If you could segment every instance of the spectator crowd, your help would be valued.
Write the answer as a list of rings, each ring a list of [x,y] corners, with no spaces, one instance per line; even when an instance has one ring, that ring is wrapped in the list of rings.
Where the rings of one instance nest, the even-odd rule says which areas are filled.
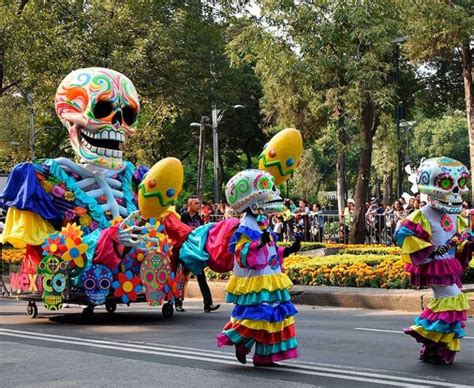
[[[273,232],[278,235],[279,241],[292,241],[298,234],[303,241],[318,242],[329,242],[348,243],[355,205],[355,200],[347,199],[347,206],[342,214],[332,211],[327,211],[318,203],[310,204],[304,200],[284,199],[284,208],[282,212],[271,215],[270,224]],[[426,205],[426,202],[422,201],[418,193],[406,200],[403,196],[391,203],[384,206],[380,199],[373,197],[366,204],[366,243],[391,245],[393,241],[393,233],[398,222],[416,210]],[[225,202],[215,203],[204,201],[199,206],[199,213],[204,223],[219,221],[223,219],[237,216]],[[462,216],[468,217],[470,206],[468,202],[464,200]]]

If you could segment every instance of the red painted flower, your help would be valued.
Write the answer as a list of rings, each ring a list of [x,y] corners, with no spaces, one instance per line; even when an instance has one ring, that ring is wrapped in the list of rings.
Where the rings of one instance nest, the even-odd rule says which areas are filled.
[[[440,221],[442,229],[447,232],[448,232],[452,231],[454,227],[454,223],[451,218],[448,214],[446,214],[442,216]]]
[[[115,297],[121,297],[123,303],[128,303],[131,301],[137,301],[137,295],[142,291],[142,287],[141,282],[139,277],[135,276],[129,271],[125,272],[119,272],[117,276],[118,280],[113,282],[112,287],[115,289],[114,294]]]

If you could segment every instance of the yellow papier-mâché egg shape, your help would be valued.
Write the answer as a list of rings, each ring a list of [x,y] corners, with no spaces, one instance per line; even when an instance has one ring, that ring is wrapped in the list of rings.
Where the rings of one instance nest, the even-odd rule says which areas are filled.
[[[300,164],[303,150],[303,140],[300,131],[294,128],[288,128],[281,131],[271,138],[271,139],[265,146],[259,158],[259,169],[269,172],[274,176],[276,186],[283,185]]]
[[[170,206],[174,205],[175,201],[181,192],[184,176],[183,167],[181,161],[175,158],[170,157],[161,160],[154,165],[147,173],[145,177],[139,186],[138,193],[138,204],[141,216],[145,219],[153,218],[159,220],[166,212]]]

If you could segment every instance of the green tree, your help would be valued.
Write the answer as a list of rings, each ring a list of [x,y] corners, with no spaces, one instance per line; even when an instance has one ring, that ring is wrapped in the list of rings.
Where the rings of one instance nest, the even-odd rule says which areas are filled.
[[[357,139],[360,154],[355,192],[356,207],[351,237],[352,242],[363,242],[365,234],[365,204],[369,187],[373,140],[383,111],[391,107],[393,95],[390,79],[393,72],[393,38],[399,35],[398,4],[391,1],[349,3],[345,1],[324,1],[302,2],[279,0],[258,0],[263,17],[258,26],[246,19],[241,26],[228,48],[233,62],[254,62],[257,75],[261,78],[264,96],[262,100],[263,112],[277,123],[298,125],[304,132],[317,137],[320,128],[330,122],[335,123],[338,130],[338,152],[340,157],[338,179],[342,179],[342,157],[347,146],[345,127],[352,121],[359,129]]]
[[[403,14],[405,22],[409,28],[409,39],[405,45],[405,49],[410,58],[419,62],[428,61],[450,61],[458,57],[462,58],[460,62],[464,87],[464,95],[467,119],[470,149],[470,167],[474,166],[474,97],[473,74],[473,61],[474,49],[472,45],[472,34],[474,30],[474,9],[470,0],[449,1],[445,0],[438,1],[434,0],[416,2],[404,1]],[[474,190],[471,190],[472,200],[474,200]]]

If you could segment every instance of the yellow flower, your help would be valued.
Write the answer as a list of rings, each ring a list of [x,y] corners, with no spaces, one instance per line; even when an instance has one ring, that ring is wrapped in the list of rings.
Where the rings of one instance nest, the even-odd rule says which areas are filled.
[[[67,201],[71,202],[75,200],[75,196],[73,192],[69,191],[66,191],[64,194],[64,199]]]
[[[45,192],[50,193],[53,187],[53,186],[50,181],[44,180],[39,182],[41,183],[40,184],[42,188],[43,188]]]
[[[92,218],[87,214],[83,214],[85,215],[80,216],[79,221],[80,225],[84,227],[88,227],[90,226],[92,222]]]
[[[77,243],[73,240],[67,237],[66,242],[67,251],[61,256],[64,261],[73,261],[78,267],[82,268],[84,265],[84,261],[83,256],[88,248],[87,244],[83,243],[75,244]]]

